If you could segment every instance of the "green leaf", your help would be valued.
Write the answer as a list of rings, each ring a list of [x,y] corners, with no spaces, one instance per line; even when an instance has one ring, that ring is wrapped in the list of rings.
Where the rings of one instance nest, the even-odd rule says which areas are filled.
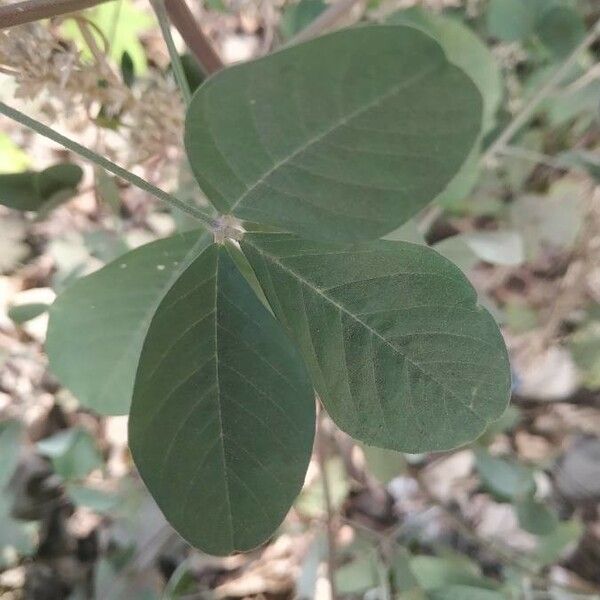
[[[559,559],[565,551],[568,546],[574,543],[581,537],[584,532],[584,527],[581,521],[577,519],[573,519],[569,521],[559,523],[555,529],[548,535],[539,537],[537,547],[533,554],[533,558],[541,565],[548,565],[553,563]]]
[[[371,551],[353,561],[338,568],[335,574],[337,592],[343,595],[351,595],[364,594],[367,590],[378,587],[379,579],[378,567],[376,558]]]
[[[224,3],[223,0],[206,0],[206,6],[212,10],[213,10],[221,12],[227,12],[227,8]]]
[[[21,324],[31,320],[42,314],[48,310],[49,306],[48,304],[40,303],[30,303],[11,306],[8,312],[8,315],[13,322],[20,325]]]
[[[424,235],[420,230],[416,219],[411,219],[395,230],[387,234],[383,239],[393,241],[400,241],[409,242],[426,245],[426,240]]]
[[[54,470],[65,479],[79,479],[85,477],[93,470],[102,466],[103,461],[93,437],[86,430],[75,428],[59,432],[48,438],[40,440],[37,444],[37,448],[40,453],[51,458]]]
[[[523,240],[519,232],[508,230],[498,230],[496,231],[477,231],[460,234],[463,240],[480,259],[492,264],[513,266],[521,264],[524,260],[524,248]]]
[[[487,15],[487,25],[489,33],[494,37],[507,42],[519,41],[525,39],[532,33],[535,23],[536,14],[534,4],[529,0],[491,0]]]
[[[333,457],[326,462],[325,468],[330,492],[330,496],[331,505],[333,510],[339,510],[346,499],[350,490],[350,486],[347,475],[346,469],[342,461],[339,457]],[[295,508],[304,515],[313,518],[324,518],[326,511],[326,501],[324,493],[322,474],[320,474],[318,478],[312,481],[309,485],[305,486],[295,503]]]
[[[596,153],[583,150],[579,150],[577,151],[569,151],[561,154],[560,159],[566,163],[573,165],[573,166],[585,169],[591,177],[593,177],[595,181],[600,183],[600,158]]]
[[[77,506],[84,506],[100,513],[110,513],[118,506],[120,499],[116,494],[107,492],[91,487],[73,483],[69,483],[66,487],[67,494]]]
[[[10,560],[10,553],[5,552],[9,548],[14,548],[22,557],[33,553],[36,547],[36,539],[33,531],[21,522],[13,518],[12,510],[15,499],[14,495],[9,485],[14,472],[17,467],[21,450],[23,446],[23,427],[18,421],[10,420],[0,421],[0,454],[2,458],[0,465],[0,568],[6,567]]]
[[[435,14],[420,7],[414,7],[407,10],[399,11],[385,21],[390,24],[406,24],[415,26],[435,38],[442,47],[451,62],[462,69],[472,80],[477,87],[483,99],[483,122],[482,133],[487,132],[495,126],[495,116],[501,102],[503,93],[503,86],[500,68],[492,53],[483,41],[468,27],[456,19],[450,18]]]
[[[125,238],[115,231],[103,230],[99,229],[87,232],[83,234],[83,242],[90,257],[100,260],[103,264],[111,262],[131,250]]]
[[[97,167],[94,171],[96,192],[100,200],[105,203],[116,215],[120,214],[121,203],[119,189],[115,178],[108,174],[104,169]]]
[[[327,542],[324,532],[319,532],[310,545],[300,565],[300,573],[296,579],[295,596],[298,600],[312,600],[315,596],[316,587],[320,572],[320,566],[327,554]]]
[[[389,483],[393,478],[405,473],[407,468],[407,462],[405,456],[401,453],[391,450],[364,445],[363,450],[368,469],[368,472],[380,481],[385,484]]]
[[[129,52],[124,51],[121,57],[120,64],[121,75],[124,83],[127,87],[131,88],[135,81],[136,77],[135,70],[135,66]]]
[[[431,37],[409,26],[364,26],[338,32],[288,48],[258,60],[224,70],[209,79],[195,94],[187,113],[185,143],[192,169],[206,195],[222,213],[231,213],[244,220],[256,221],[319,239],[356,240],[377,238],[399,227],[440,193],[460,168],[479,135],[483,102],[471,79],[447,60],[441,48]]]
[[[422,589],[411,567],[411,557],[407,550],[401,546],[397,546],[391,559],[390,578],[393,590],[400,593],[401,600],[425,600],[425,593]]]
[[[523,500],[518,502],[516,506],[520,527],[529,532],[536,535],[549,535],[556,529],[559,523],[556,513],[543,503],[536,500],[533,495],[529,495]]]
[[[527,332],[532,330],[539,326],[538,314],[535,310],[524,303],[517,300],[515,301],[509,301],[504,307],[504,312],[506,320],[506,327],[511,331],[518,334]]]
[[[424,555],[413,557],[410,561],[410,568],[420,585],[429,592],[436,590],[442,590],[452,585],[461,585],[474,586],[487,589],[495,583],[481,576],[478,566],[467,558],[456,554],[441,557]]]
[[[572,177],[565,177],[554,182],[546,195],[521,195],[511,204],[510,213],[514,228],[519,231],[524,242],[527,258],[533,260],[542,255],[544,250],[550,249],[556,251],[568,250],[575,243],[583,222],[585,211],[585,194],[582,180]]]
[[[471,247],[467,243],[461,234],[449,237],[437,243],[433,246],[436,251],[449,260],[467,274],[473,269],[475,265],[479,263],[479,259]]]
[[[75,429],[67,429],[58,432],[37,442],[36,446],[39,453],[45,456],[53,458],[64,456],[72,447],[78,434],[79,430]]]
[[[581,373],[584,385],[591,389],[596,389],[600,388],[600,320],[592,318],[585,321],[570,337],[570,347],[573,358]]]
[[[8,486],[19,459],[19,450],[23,442],[23,429],[21,423],[15,420],[2,420],[0,423],[0,448],[2,451],[2,461],[0,461],[0,489],[3,493],[0,496],[4,496],[4,489]]]
[[[600,95],[600,80],[594,78],[586,85],[572,87],[568,86],[562,91],[558,90],[546,100],[544,104],[549,122],[549,126],[554,127],[565,125],[570,128],[574,125],[568,122],[577,119],[586,127],[593,124],[598,117],[598,99]],[[579,71],[582,75],[587,72],[584,68]],[[577,127],[582,127],[576,123]]]
[[[523,465],[492,456],[485,449],[476,449],[476,464],[483,484],[495,497],[506,501],[522,499],[535,492],[535,484],[531,469],[524,467]]]
[[[0,175],[0,204],[22,211],[38,211],[48,204],[53,202],[59,194],[61,203],[72,196],[83,176],[83,171],[79,166],[68,163],[64,163],[52,166],[40,172],[30,171]]]
[[[477,183],[480,175],[480,144],[477,144],[457,174],[448,185],[441,194],[436,197],[435,202],[445,208],[451,210],[460,209]],[[481,204],[477,202],[477,208],[480,208]]]
[[[433,592],[429,595],[430,600],[506,600],[506,596],[502,592],[463,585],[452,585],[442,589]]]
[[[199,64],[198,60],[192,55],[187,53],[180,56],[181,63],[184,71],[185,76],[191,91],[194,92],[202,84],[206,77]]]
[[[520,232],[509,230],[498,230],[494,231],[476,231],[459,234],[445,239],[433,246],[436,250],[461,268],[466,273],[481,260],[493,264],[514,266],[522,263],[525,259],[525,252],[523,239]]]
[[[380,241],[361,245],[330,244],[307,241],[291,234],[247,233],[241,245],[276,315],[299,345],[311,373],[313,382],[330,415],[343,430],[367,444],[408,452],[420,452],[452,448],[476,438],[486,426],[504,412],[509,394],[510,375],[506,351],[501,335],[491,315],[477,304],[475,291],[460,270],[430,248],[408,243]]]
[[[327,4],[321,0],[302,0],[293,4],[289,4],[284,8],[279,26],[280,31],[283,39],[287,40],[306,27],[327,8]]]
[[[83,405],[103,414],[124,414],[128,412],[132,395],[135,374],[144,338],[155,311],[164,296],[193,259],[210,243],[210,236],[203,232],[195,231],[149,244],[126,254],[95,273],[79,280],[60,295],[51,307],[46,346],[51,368],[62,383],[72,391]]]
[[[68,163],[54,165],[43,170],[37,176],[37,188],[41,196],[46,199],[50,199],[55,194],[65,191],[74,191],[77,186],[80,182],[83,176],[83,172],[80,166]]]
[[[568,56],[584,37],[586,32],[585,22],[578,12],[574,9],[568,6],[554,6],[545,11],[536,24],[536,31],[543,44],[559,59]]]
[[[302,486],[313,443],[315,414],[314,394],[300,356],[269,311],[262,305],[223,247],[212,245],[196,258],[163,299],[152,320],[140,359],[129,425],[130,446],[140,474],[168,520],[183,537],[208,553],[221,555],[252,549],[267,539],[280,524]]]
[[[149,10],[141,10],[135,6],[132,0],[119,0],[119,2],[109,2],[90,9],[83,14],[87,17],[110,43],[110,55],[119,65],[125,51],[133,64],[135,74],[144,75],[147,70],[147,64],[146,53],[140,39],[140,35],[154,27],[155,23]],[[74,20],[67,20],[62,27],[62,33],[69,39],[75,40],[81,48],[83,56],[92,59],[93,55],[84,40]],[[98,43],[102,45],[104,41],[97,36]]]
[[[520,422],[521,416],[520,410],[511,404],[498,419],[492,422],[485,431],[484,437],[479,440],[486,439],[490,444],[497,435],[511,430]]]

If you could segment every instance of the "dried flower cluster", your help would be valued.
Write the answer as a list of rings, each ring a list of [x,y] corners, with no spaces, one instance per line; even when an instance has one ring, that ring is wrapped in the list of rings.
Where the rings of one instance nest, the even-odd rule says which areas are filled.
[[[137,80],[130,89],[113,70],[105,56],[97,56],[95,62],[87,62],[73,43],[63,40],[49,27],[37,22],[0,32],[0,63],[2,71],[13,76],[16,84],[16,98],[40,101],[40,110],[54,121],[61,115],[73,116],[83,107],[87,116],[93,119],[100,115],[109,119],[118,118],[117,130],[124,138],[125,156],[119,157],[134,165],[153,157],[162,157],[172,148],[181,145],[184,110],[173,81],[156,72],[150,72],[148,76]]]
[[[523,100],[522,85],[519,77],[516,72],[516,67],[521,63],[525,61],[527,57],[527,53],[520,42],[499,43],[491,49],[494,56],[504,73],[506,87],[508,92],[507,107],[509,111],[514,114],[522,107]]]

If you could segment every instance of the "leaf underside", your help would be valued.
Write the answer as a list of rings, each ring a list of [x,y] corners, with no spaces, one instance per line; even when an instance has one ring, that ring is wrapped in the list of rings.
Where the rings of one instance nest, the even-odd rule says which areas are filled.
[[[126,254],[98,271],[77,281],[58,297],[50,309],[46,348],[52,370],[65,386],[71,390],[83,405],[102,414],[125,414],[129,411],[135,374],[143,342],[151,320],[161,300],[185,268],[211,242],[209,234],[195,231],[184,235],[175,236],[149,244]]]
[[[299,345],[318,393],[337,425],[354,437],[370,444],[407,452],[418,452],[448,449],[473,440],[505,409],[509,397],[510,375],[505,345],[493,317],[477,303],[476,293],[461,271],[446,259],[427,247],[401,242],[377,242],[360,245],[328,244],[303,240],[292,234],[264,233],[247,233],[241,245],[276,315]]]
[[[284,517],[301,488],[312,449],[315,418],[314,394],[300,355],[267,309],[262,305],[224,248],[212,245],[196,258],[165,296],[152,320],[140,359],[130,417],[129,442],[137,468],[163,513],[184,538],[207,552],[220,555],[254,548],[270,536]]]
[[[62,194],[62,199],[66,200],[71,196],[83,177],[83,171],[79,166],[68,163],[62,163],[51,166],[41,172],[29,171],[20,173],[0,174],[0,204],[22,211],[35,211],[39,210],[52,201],[57,194]]]
[[[482,98],[469,77],[448,61],[440,46],[429,36],[409,26],[366,26],[337,32],[221,72],[209,79],[196,93],[187,112],[185,135],[187,155],[201,187],[219,211],[301,234],[312,239],[360,240],[377,238],[393,230],[414,215],[444,189],[468,155],[481,129]]]

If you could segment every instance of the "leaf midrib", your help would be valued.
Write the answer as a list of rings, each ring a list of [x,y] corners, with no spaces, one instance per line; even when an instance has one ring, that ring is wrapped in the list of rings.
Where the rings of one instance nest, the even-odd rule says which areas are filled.
[[[262,174],[253,184],[251,184],[233,204],[228,211],[233,213],[246,198],[262,184],[268,180],[270,176],[278,170],[292,161],[315,144],[321,141],[341,127],[349,123],[360,116],[364,113],[386,101],[390,97],[411,86],[445,66],[445,62],[440,62],[433,65],[433,67],[419,71],[416,75],[392,87],[385,93],[338,120],[331,126],[311,137],[295,150],[282,158],[269,169]]]
[[[448,388],[429,373],[424,370],[422,366],[415,362],[376,330],[346,308],[310,282],[295,271],[289,268],[274,256],[265,252],[251,241],[246,238],[245,242],[258,252],[262,257],[270,261],[309,289],[323,298],[341,312],[347,315],[356,322],[367,330],[395,352],[400,355],[409,363],[426,377],[432,381],[456,400],[470,412],[487,423],[486,418],[478,413],[452,390]]]
[[[218,303],[219,299],[219,273],[220,251],[217,252],[215,271],[215,303],[214,320],[215,370],[216,396],[218,412],[223,471],[225,494],[225,499],[227,504],[227,508],[226,512],[229,520],[229,530],[230,548],[235,551],[233,516],[229,483],[228,469],[225,451],[225,434],[223,422],[223,417],[221,405],[221,395],[219,371],[218,327],[219,315]]]

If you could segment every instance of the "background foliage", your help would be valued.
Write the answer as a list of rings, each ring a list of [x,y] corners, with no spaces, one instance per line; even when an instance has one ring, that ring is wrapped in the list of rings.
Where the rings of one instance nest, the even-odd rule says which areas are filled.
[[[58,292],[133,248],[189,227],[187,217],[154,203],[148,196],[3,120],[0,138],[0,200],[8,207],[0,212],[0,409],[0,477],[4,492],[0,502],[1,598],[53,598],[328,597],[328,530],[335,542],[333,579],[338,597],[468,599],[598,597],[599,526],[597,517],[599,472],[600,296],[597,279],[600,197],[598,41],[574,57],[558,83],[546,86],[594,27],[600,15],[595,2],[558,0],[454,1],[350,3],[338,27],[362,20],[412,24],[438,39],[450,60],[466,71],[483,97],[484,128],[473,154],[433,206],[386,238],[428,244],[460,266],[504,330],[513,366],[513,404],[473,445],[454,451],[428,455],[403,454],[356,444],[324,418],[319,419],[320,438],[304,487],[289,516],[269,544],[249,555],[220,560],[193,551],[174,534],[142,487],[126,449],[125,418],[99,416],[90,406],[125,412],[132,381],[117,342],[103,363],[75,373],[68,392],[48,369],[42,346],[61,348],[60,332],[46,331],[47,309]],[[90,45],[73,19],[22,27],[0,36],[1,98],[67,131],[117,161],[140,170],[152,180],[209,209],[193,183],[182,153],[183,108],[153,13],[145,2],[122,0],[83,13],[95,42]],[[302,0],[297,3],[208,2],[197,9],[204,27],[227,62],[249,59],[286,42],[329,8],[319,0]],[[146,264],[135,270],[113,266],[126,283],[134,271],[146,293],[125,306],[142,320],[169,273],[154,266],[185,259],[190,246],[183,235],[177,247],[156,241]],[[141,347],[140,321],[128,318],[102,334],[125,336]],[[85,398],[86,381],[121,367],[100,398]],[[491,145],[524,110],[532,114],[510,139],[490,153]],[[73,327],[83,327],[84,312],[68,311]],[[266,505],[277,501],[267,480],[262,490]],[[73,361],[52,365],[62,379]],[[106,303],[120,301],[118,285]],[[360,70],[360,54],[347,67]],[[189,71],[190,82],[197,85],[198,73]]]

